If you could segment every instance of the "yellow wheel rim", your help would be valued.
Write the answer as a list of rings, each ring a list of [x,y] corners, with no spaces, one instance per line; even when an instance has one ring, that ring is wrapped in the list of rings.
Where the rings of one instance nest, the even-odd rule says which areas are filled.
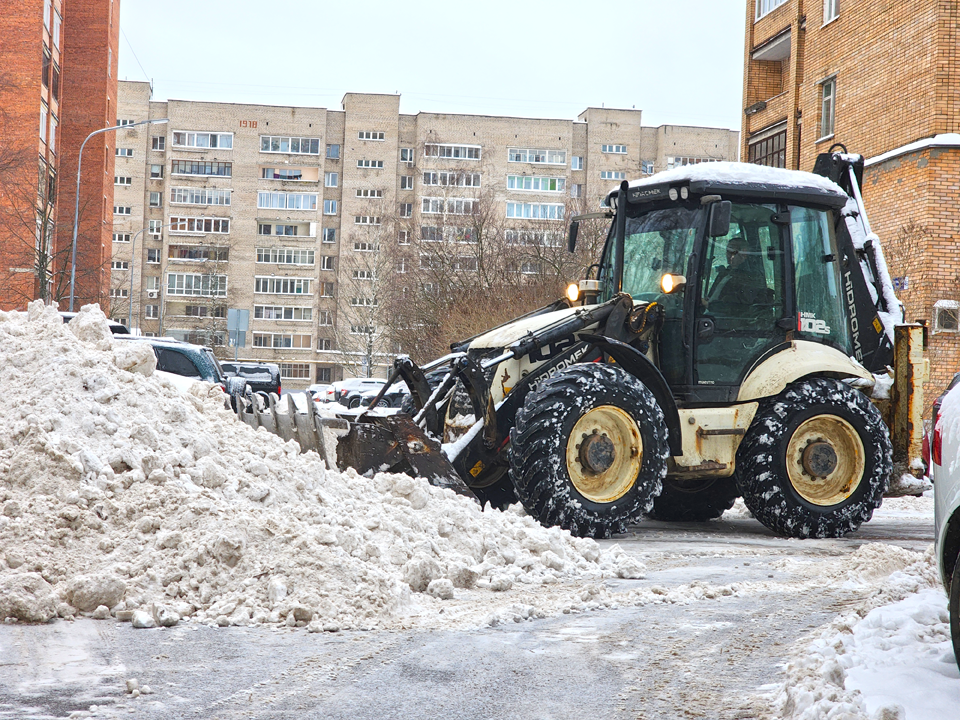
[[[615,406],[603,405],[588,410],[576,423],[568,439],[566,450],[566,462],[568,473],[574,486],[581,495],[592,502],[607,503],[615,501],[624,495],[634,486],[642,465],[643,449],[642,441],[637,423],[627,412]]]
[[[786,453],[786,463],[789,480],[794,489],[805,500],[818,506],[831,506],[843,502],[857,490],[863,478],[865,466],[864,446],[857,432],[849,422],[835,415],[820,415],[809,418],[800,424],[790,439]]]

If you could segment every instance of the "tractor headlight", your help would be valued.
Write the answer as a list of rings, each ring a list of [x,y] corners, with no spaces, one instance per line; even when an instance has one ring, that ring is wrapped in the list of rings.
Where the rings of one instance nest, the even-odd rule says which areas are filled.
[[[579,298],[579,288],[577,283],[571,283],[566,289],[565,295],[571,303],[576,302]]]
[[[679,196],[677,188],[670,188],[668,192],[669,199],[672,201],[676,201]]]
[[[686,279],[684,276],[667,273],[662,276],[661,283],[661,287],[664,293],[669,294],[684,287],[686,283]]]

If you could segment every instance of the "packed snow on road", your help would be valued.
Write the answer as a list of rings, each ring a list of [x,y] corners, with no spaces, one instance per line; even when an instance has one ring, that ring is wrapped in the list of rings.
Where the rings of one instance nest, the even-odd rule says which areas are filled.
[[[576,538],[558,528],[544,528],[518,508],[485,512],[470,500],[405,475],[382,473],[370,478],[328,469],[320,456],[236,420],[219,388],[196,382],[186,394],[156,373],[153,352],[146,343],[114,341],[100,309],[89,305],[67,326],[54,309],[33,302],[27,312],[0,313],[0,391],[6,405],[0,437],[0,620],[0,717],[114,716],[165,717],[171,701],[162,683],[142,693],[127,664],[83,668],[85,662],[28,651],[51,628],[84,643],[90,622],[105,628],[138,628],[130,640],[194,630],[219,634],[243,632],[324,638],[353,633],[368,638],[396,637],[396,633],[500,633],[588,616],[598,619],[691,607],[732,611],[780,596],[802,597],[798,612],[816,611],[825,621],[765,649],[770,681],[739,689],[734,717],[948,718],[960,707],[960,679],[950,643],[946,601],[932,558],[932,497],[888,499],[872,521],[891,532],[867,542],[872,522],[850,540],[792,541],[776,538],[756,523],[740,502],[718,522],[680,527],[645,521],[614,542]],[[633,718],[648,700],[630,677],[642,659],[608,654],[625,683],[612,710]],[[97,684],[97,693],[66,692],[71,677]],[[913,532],[920,541],[897,542],[900,530]],[[662,625],[648,633],[681,632]],[[826,593],[834,604],[817,604]],[[59,705],[43,698],[59,694]]]

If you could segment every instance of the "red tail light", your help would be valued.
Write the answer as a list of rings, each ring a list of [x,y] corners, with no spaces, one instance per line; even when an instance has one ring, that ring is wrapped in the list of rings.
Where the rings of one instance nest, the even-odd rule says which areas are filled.
[[[279,385],[278,384],[277,393],[278,397],[282,395],[282,387]]]
[[[942,466],[942,438],[940,428],[938,423],[939,419],[939,413],[936,413],[933,419],[933,424],[934,428],[931,446],[931,456],[932,462],[938,466]]]

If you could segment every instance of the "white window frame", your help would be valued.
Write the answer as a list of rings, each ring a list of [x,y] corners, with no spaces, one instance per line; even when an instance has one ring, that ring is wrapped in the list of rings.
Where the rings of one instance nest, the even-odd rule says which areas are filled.
[[[271,264],[305,266],[311,267],[315,265],[315,250],[306,248],[290,247],[256,247],[256,264]]]
[[[114,215],[129,216],[132,214],[132,208],[129,206],[114,206]]]
[[[787,2],[787,0],[756,0],[756,8],[755,19],[758,20]]]
[[[292,350],[312,350],[312,338],[311,334],[289,333],[252,332],[251,347],[258,348]],[[269,338],[269,344],[264,344],[264,340]]]
[[[336,228],[323,228],[322,231],[321,242],[324,243],[332,244],[336,242],[336,236],[337,232]]]
[[[424,156],[441,159],[476,160],[481,160],[482,148],[480,145],[471,145],[440,143],[429,143],[424,145]]]
[[[324,186],[333,188],[338,187],[339,178],[339,174],[336,172],[324,172]]]
[[[520,148],[510,147],[508,150],[508,162],[548,165],[559,165],[566,166],[566,150],[556,149],[532,148]]]
[[[253,317],[256,320],[263,320],[281,322],[303,322],[312,321],[313,317],[313,308],[309,306],[260,305],[255,303]]]
[[[195,216],[171,216],[168,225],[168,229],[171,234],[229,234],[230,218]]]
[[[260,135],[260,153],[285,154],[313,155],[320,156],[321,138],[317,137],[282,136]],[[305,140],[307,144],[307,150],[303,149]],[[316,143],[316,152],[311,148]],[[296,150],[292,149],[294,145],[294,141],[296,141]]]
[[[323,202],[323,215],[336,215],[338,210],[338,201],[331,199],[325,199]]]
[[[818,142],[834,137],[835,132],[836,110],[836,74],[819,82],[820,90],[820,115],[818,127],[819,133]]]
[[[606,170],[600,172],[600,180],[621,180],[626,179],[626,173],[623,171],[614,171]]]
[[[293,193],[266,191],[259,191],[257,198],[257,209],[280,209],[302,211],[317,211],[318,193]]]
[[[156,151],[165,151],[165,144],[166,136],[151,136],[151,150]]]
[[[624,155],[627,154],[627,146],[618,144],[601,144],[601,152],[605,154],[620,154]]]
[[[839,0],[824,0],[823,11],[823,26],[838,18],[839,14]]]
[[[172,132],[172,147],[183,150],[197,151],[220,150],[233,150],[233,132],[198,131],[177,130]],[[196,144],[205,137],[207,144]]]
[[[132,177],[126,176],[115,176],[115,186],[132,186]]]
[[[400,175],[400,190],[414,190],[414,177],[411,175]]]
[[[115,156],[120,157],[134,157],[134,150],[131,148],[123,148],[117,147],[115,150]]]
[[[583,156],[571,156],[571,170],[583,170]]]
[[[259,276],[255,276],[254,293],[259,294],[286,295],[311,295],[311,285],[313,281],[311,278],[293,277]]]
[[[414,163],[414,148],[399,148],[399,152],[400,162],[410,165]]]
[[[556,193],[562,193],[566,190],[565,177],[510,175],[509,175],[507,177],[507,189],[516,191],[527,192]],[[553,188],[549,187],[553,184]]]
[[[952,300],[939,300],[934,303],[933,310],[933,317],[932,330],[934,334],[945,333],[960,333],[960,302]],[[954,320],[951,324],[955,327],[944,327],[941,318],[945,315],[949,315]]]
[[[113,243],[131,243],[131,233],[113,233]]]
[[[381,169],[385,166],[383,160],[359,159],[357,161],[357,169]]]
[[[381,225],[382,219],[380,216],[355,216],[354,220],[354,224],[359,225],[377,226]]]
[[[385,133],[382,131],[358,131],[358,140],[377,141],[385,141]]]
[[[165,295],[169,297],[177,296],[192,297],[225,297],[227,293],[227,275],[216,275],[189,273],[180,273],[168,272],[166,278],[166,286]]]
[[[182,205],[231,206],[231,189],[214,188],[172,187],[170,191],[170,204]]]
[[[564,218],[564,211],[565,207],[563,204],[545,203],[529,203],[507,202],[506,218],[515,219],[532,219],[553,220],[562,221]]]
[[[355,197],[367,199],[372,198],[376,199],[383,197],[383,189],[357,188],[355,192]]]

